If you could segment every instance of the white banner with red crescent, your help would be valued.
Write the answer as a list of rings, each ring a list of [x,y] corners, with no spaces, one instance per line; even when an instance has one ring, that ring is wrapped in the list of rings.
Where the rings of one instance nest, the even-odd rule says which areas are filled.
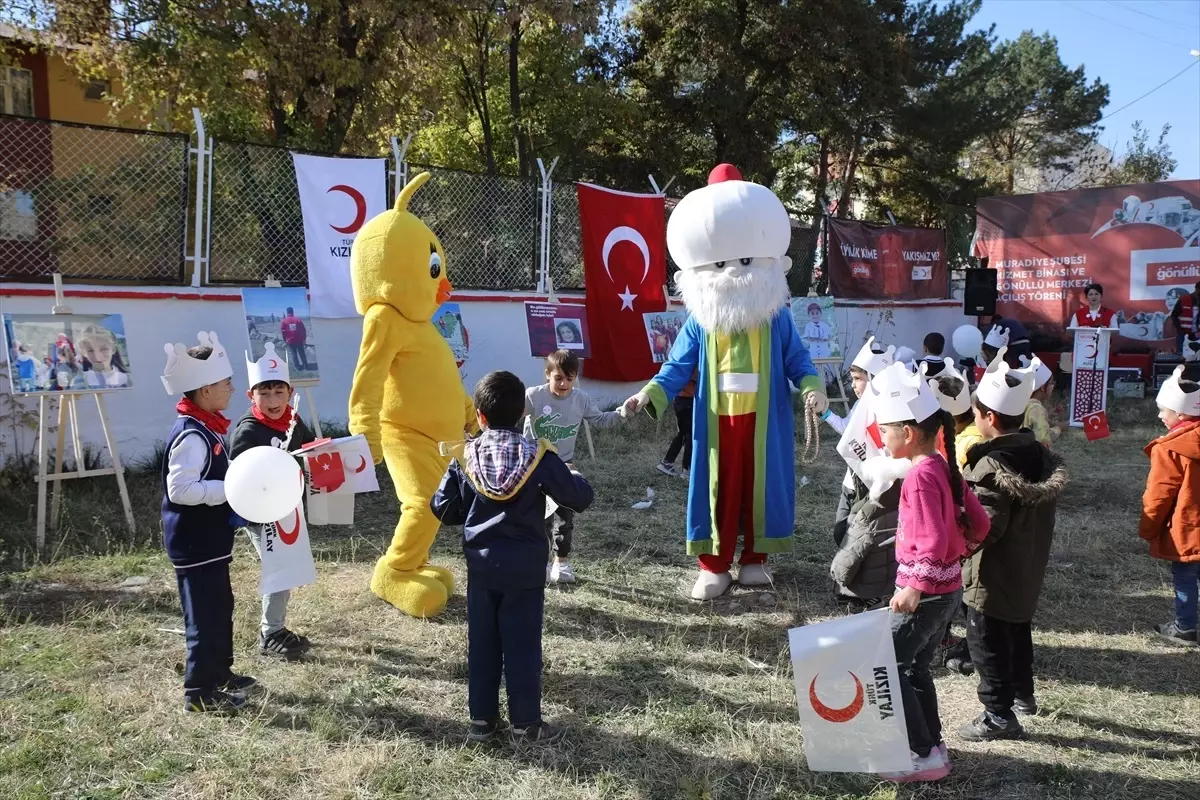
[[[316,571],[311,549],[302,502],[295,510],[282,520],[264,525],[261,549],[262,574],[259,592],[264,595],[286,590],[316,582]]]
[[[350,250],[356,235],[364,223],[389,208],[386,184],[387,168],[385,159],[339,158],[292,153],[303,221],[312,318],[350,318],[358,316],[355,307],[349,269]],[[284,280],[289,276],[275,275],[276,279]]]
[[[1107,390],[1111,332],[1105,329],[1083,328],[1075,330],[1069,412],[1069,425],[1073,427],[1083,427],[1085,418],[1106,410]]]
[[[806,760],[810,771],[878,773],[906,771],[912,768],[888,608],[789,630],[789,639]]]
[[[379,491],[377,475],[365,437],[360,434],[316,443],[302,450],[306,478],[309,516],[314,525],[348,525],[354,522],[354,494]]]

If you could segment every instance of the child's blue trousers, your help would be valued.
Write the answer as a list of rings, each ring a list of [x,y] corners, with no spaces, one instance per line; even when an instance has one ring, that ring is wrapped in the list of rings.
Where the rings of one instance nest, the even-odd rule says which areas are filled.
[[[490,720],[499,718],[499,691],[502,674],[507,688],[509,717],[512,727],[523,727],[541,722],[542,632],[545,588],[495,589],[469,576],[467,588],[468,622],[468,670],[469,712],[472,720]]]
[[[184,618],[187,648],[184,686],[186,698],[200,698],[209,696],[232,677],[233,651],[233,620],[234,600],[231,584],[229,558],[218,562],[176,570],[177,581]]]

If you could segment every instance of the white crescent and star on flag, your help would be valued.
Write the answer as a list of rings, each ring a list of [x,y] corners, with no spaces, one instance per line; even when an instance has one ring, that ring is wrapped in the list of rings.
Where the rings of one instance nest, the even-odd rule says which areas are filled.
[[[612,229],[605,238],[602,250],[602,262],[610,281],[617,285],[612,275],[609,259],[611,252],[618,243],[627,241],[637,246],[642,256],[643,262],[643,274],[638,283],[639,287],[643,284],[649,272],[650,266],[650,254],[649,247],[643,235],[637,229],[627,226],[617,226]],[[617,296],[622,301],[621,310],[633,310],[633,301],[638,297],[637,293],[631,292],[629,284],[626,283],[624,292],[619,292]]]

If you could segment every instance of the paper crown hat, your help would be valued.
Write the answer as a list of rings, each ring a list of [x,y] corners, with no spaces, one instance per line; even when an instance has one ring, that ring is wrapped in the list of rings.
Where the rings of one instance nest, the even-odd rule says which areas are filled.
[[[1160,406],[1188,416],[1200,417],[1200,390],[1188,393],[1179,385],[1185,369],[1184,365],[1178,365],[1170,377],[1162,383],[1155,402]]]
[[[910,421],[922,422],[940,410],[940,405],[923,378],[911,372],[904,364],[898,362],[889,366],[872,379],[868,387],[869,407],[878,424],[883,424]]]
[[[167,360],[162,379],[166,392],[172,395],[179,395],[232,377],[233,370],[224,348],[219,341],[216,332],[201,332],[197,335],[200,346],[211,347],[212,352],[207,359],[199,360],[187,354],[188,346],[182,343],[164,344]]]
[[[921,361],[918,367],[922,378],[926,380],[932,393],[936,397],[941,408],[956,417],[968,411],[971,407],[971,391],[965,376],[955,368],[953,359],[945,358],[941,369],[936,373],[936,377],[930,377],[929,372],[935,367],[930,361]],[[946,395],[940,390],[939,381],[944,378],[953,378],[961,381],[962,387],[956,396]]]
[[[872,376],[877,375],[894,362],[895,347],[890,345],[885,349],[876,349],[875,339],[872,335],[864,344],[852,362],[852,366],[861,369]]]
[[[1200,361],[1200,340],[1189,335],[1184,338],[1182,349],[1182,354],[1185,361],[1190,362]]]
[[[1006,347],[1009,341],[1009,332],[998,325],[993,325],[984,339],[984,344],[990,347],[998,348]]]
[[[976,397],[982,404],[996,413],[1011,416],[1022,416],[1034,391],[1034,383],[1035,379],[1033,370],[1012,370],[1003,360],[1008,347],[1001,347],[998,353],[986,370],[976,390]],[[1016,386],[1010,387],[1005,379],[1008,374],[1019,381]]]
[[[667,225],[667,246],[671,257],[682,270],[720,262],[733,262],[746,258],[780,258],[785,256],[791,239],[791,222],[785,207],[776,195],[767,187],[732,177],[739,174],[732,167],[724,170],[721,165],[713,171],[709,184],[686,195],[673,209]]]
[[[1035,378],[1034,391],[1042,388],[1053,376],[1053,371],[1036,357],[1032,359],[1024,355],[1020,355],[1019,359],[1022,366],[1022,371],[1033,371]]]
[[[260,384],[272,381],[280,381],[290,385],[289,369],[287,363],[279,357],[272,342],[266,342],[264,356],[257,362],[251,360],[251,353],[246,353],[249,384],[250,389]]]

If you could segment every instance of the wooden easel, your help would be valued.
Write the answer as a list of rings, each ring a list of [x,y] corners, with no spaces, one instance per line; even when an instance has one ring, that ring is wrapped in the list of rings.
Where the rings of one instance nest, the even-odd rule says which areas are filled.
[[[318,439],[323,438],[319,414],[311,393],[311,388],[320,384],[318,379],[308,379],[302,378],[291,381],[292,388],[303,390],[306,406],[310,413],[310,420],[312,431]],[[264,288],[282,288],[282,284],[269,274],[264,281]],[[289,352],[285,347],[284,360],[287,361]]]
[[[50,505],[50,520],[57,530],[61,510],[62,480],[115,475],[123,509],[131,534],[136,532],[135,521],[116,442],[110,429],[105,401],[106,390],[91,389],[39,395],[38,448],[38,471],[36,479],[38,487],[36,543],[39,556],[45,553],[47,525],[47,491],[49,482],[54,484]],[[79,425],[78,399],[89,395],[94,397],[105,441],[112,463],[112,467],[90,470],[85,468]],[[57,435],[54,470],[52,474],[48,472],[49,456],[47,430],[50,414],[50,404],[54,399],[58,399]],[[61,273],[54,276],[55,303],[51,314],[67,316],[73,312],[65,305]],[[66,433],[69,424],[75,457],[75,471],[63,472]]]
[[[831,406],[835,403],[842,403],[848,415],[851,407],[851,402],[845,393],[845,389],[841,373],[841,368],[844,362],[843,358],[824,358],[820,359],[813,359],[812,362],[824,379],[826,365],[832,367],[837,377],[835,382],[838,389],[838,396],[828,398]]]

